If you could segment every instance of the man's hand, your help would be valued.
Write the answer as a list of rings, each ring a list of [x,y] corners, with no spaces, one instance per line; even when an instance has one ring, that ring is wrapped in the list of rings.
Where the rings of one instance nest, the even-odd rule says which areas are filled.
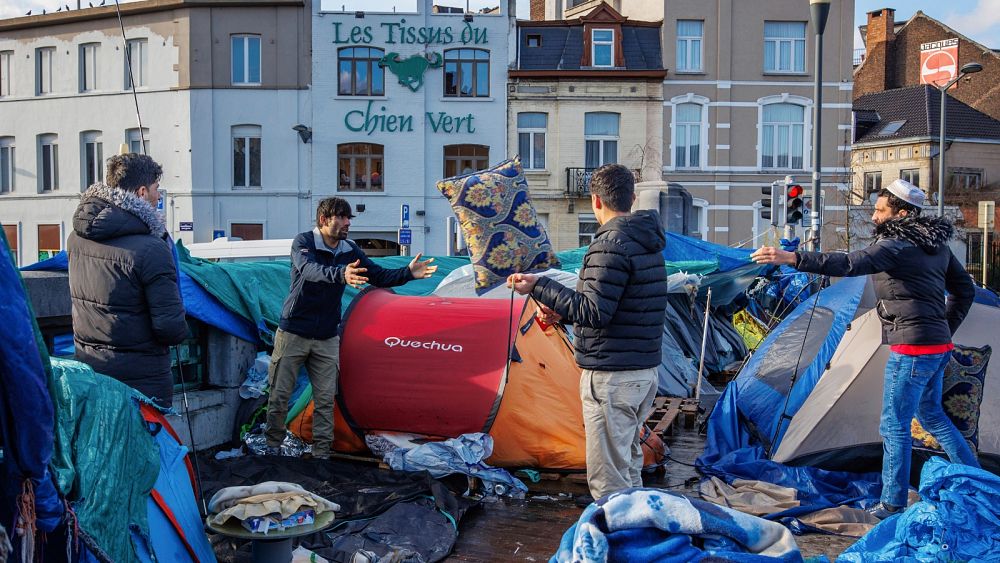
[[[511,288],[520,295],[525,295],[530,294],[537,282],[539,276],[532,274],[527,274],[517,273],[509,276],[507,280],[507,287]]]
[[[363,275],[367,272],[367,268],[360,267],[360,259],[359,259],[345,267],[345,282],[352,287],[359,290],[364,284],[368,283],[368,278]]]
[[[560,322],[563,317],[550,308],[540,303],[536,303],[537,307],[536,315],[539,321],[547,325],[553,325]]]
[[[794,266],[796,262],[796,257],[795,253],[786,251],[773,247],[761,247],[750,256],[751,260],[758,264],[764,264],[785,265]]]
[[[431,277],[437,270],[438,266],[434,265],[430,265],[434,258],[431,258],[425,261],[421,261],[422,253],[418,253],[410,263],[408,267],[414,279],[423,279]]]

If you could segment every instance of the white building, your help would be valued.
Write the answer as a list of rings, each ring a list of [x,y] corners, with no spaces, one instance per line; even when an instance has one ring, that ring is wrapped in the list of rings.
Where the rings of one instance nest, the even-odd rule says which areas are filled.
[[[32,263],[63,248],[81,192],[91,183],[103,179],[103,161],[125,144],[131,152],[143,151],[125,55],[130,54],[146,151],[164,167],[161,188],[169,193],[164,203],[169,232],[183,242],[207,242],[219,234],[247,238],[288,238],[313,223],[308,177],[310,152],[293,127],[309,122],[310,34],[307,3],[302,0],[243,0],[223,6],[206,0],[147,0],[121,5],[125,39],[112,6],[0,20],[0,219],[20,265]]]
[[[384,13],[343,11],[341,2],[313,6],[312,126],[314,199],[335,194],[348,200],[356,208],[351,235],[371,254],[396,253],[401,204],[410,205],[413,253],[444,254],[448,245],[447,218],[454,216],[447,201],[436,189],[437,180],[499,163],[508,157],[506,133],[506,78],[514,43],[514,2],[501,1],[500,9],[472,14],[435,9],[431,0],[418,0],[415,13]]]

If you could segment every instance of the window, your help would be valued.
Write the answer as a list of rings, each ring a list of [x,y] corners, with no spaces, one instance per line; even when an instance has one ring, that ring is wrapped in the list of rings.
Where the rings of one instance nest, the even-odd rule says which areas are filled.
[[[261,85],[261,38],[257,35],[235,35],[231,37],[232,85]]]
[[[764,33],[764,71],[779,73],[805,73],[805,40],[806,26],[805,22],[765,22]]]
[[[699,20],[677,20],[676,72],[699,72],[703,70],[702,61],[702,50],[703,28],[704,22]]]
[[[97,64],[99,49],[99,44],[94,43],[84,44],[79,46],[79,86],[80,92],[91,92],[97,90]]]
[[[490,68],[489,51],[478,49],[452,49],[445,51],[444,92],[445,97],[489,97],[489,84]]]
[[[9,193],[14,190],[15,172],[15,149],[13,137],[0,137],[0,193]]]
[[[45,260],[52,257],[62,250],[61,235],[61,230],[59,224],[41,224],[37,226],[37,233],[38,261]]]
[[[231,238],[238,238],[245,241],[252,240],[263,240],[263,224],[259,223],[231,223]]]
[[[461,144],[463,145],[444,145],[444,177],[449,178],[455,176],[467,174],[489,168],[489,146],[483,145]]]
[[[882,188],[882,174],[880,170],[875,172],[864,172],[864,181],[865,195],[866,201],[871,194],[878,193]]]
[[[600,226],[593,214],[578,214],[578,221],[579,225],[578,230],[579,246],[588,246],[592,243],[597,231]]]
[[[983,171],[979,169],[950,168],[949,167],[950,181],[949,187],[960,189],[980,189],[983,185]]]
[[[675,106],[674,129],[674,136],[675,168],[700,168],[700,152],[701,145],[700,141],[702,121],[702,106],[694,103],[683,103]]]
[[[36,50],[36,95],[52,94],[53,66],[53,61],[55,52],[55,48],[40,48]]]
[[[143,128],[140,135],[139,129],[135,128],[126,131],[126,136],[130,152],[140,154],[150,154],[149,129],[147,128]]]
[[[547,124],[547,113],[522,112],[517,115],[518,141],[519,151],[524,169],[545,170],[545,139]]]
[[[384,180],[383,174],[384,146],[375,144],[353,143],[338,145],[339,185],[339,191],[361,191],[382,192]]]
[[[386,70],[378,65],[385,53],[382,49],[362,47],[348,47],[338,50],[339,86],[338,91],[340,95],[375,96],[385,95],[384,79]]]
[[[595,29],[591,31],[591,46],[592,50],[591,55],[591,64],[595,67],[614,67],[614,30],[606,29]]]
[[[18,225],[14,224],[2,225],[10,250],[10,251],[15,263],[15,268],[20,266],[19,252]]]
[[[81,134],[82,160],[82,188],[86,188],[98,182],[103,182],[103,145],[100,131],[86,131]]]
[[[261,188],[261,127],[257,125],[241,125],[232,128],[233,171],[233,188]]]
[[[606,112],[593,112],[585,114],[585,167],[589,169],[597,168],[605,164],[617,162],[618,139],[619,133],[619,114]]]
[[[147,39],[132,39],[127,42],[125,54],[125,67],[124,71],[125,79],[125,89],[129,89],[133,87],[133,80],[135,88],[145,87],[148,83],[148,43]]]
[[[54,134],[43,134],[38,136],[38,180],[40,192],[53,191],[58,189],[58,155],[57,136]]]
[[[900,129],[906,122],[906,120],[899,120],[890,122],[883,127],[877,134],[879,136],[886,136],[891,135],[897,133]]]
[[[526,39],[526,43],[527,47],[532,48],[542,47],[542,36],[539,34],[528,34]]]
[[[12,92],[12,69],[13,51],[2,51],[0,54],[0,97],[5,96],[10,96]]]
[[[911,183],[919,187],[920,183],[919,169],[907,169],[900,171],[900,179]]]
[[[763,106],[762,127],[762,167],[780,169],[802,169],[804,160],[803,145],[805,111],[803,106],[785,103],[777,103]]]
[[[692,203],[692,211],[689,220],[689,236],[704,240],[708,240],[708,201],[700,198],[693,198]]]

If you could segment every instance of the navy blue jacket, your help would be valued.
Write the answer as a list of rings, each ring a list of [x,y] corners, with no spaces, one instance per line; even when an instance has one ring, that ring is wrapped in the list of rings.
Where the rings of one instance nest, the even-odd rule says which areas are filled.
[[[667,274],[662,252],[667,243],[656,211],[641,210],[630,215],[613,218],[599,228],[584,258],[576,292],[549,278],[541,277],[532,291],[533,297],[562,316],[563,321],[574,325],[575,362],[583,369],[606,371],[622,371],[652,368],[660,365],[663,328],[668,300]]]
[[[797,270],[840,277],[848,276],[871,275],[878,302],[876,308],[889,344],[932,345],[949,343],[973,304],[976,289],[971,278],[949,249],[947,242],[953,235],[954,228],[948,221],[935,217],[916,216],[893,219],[876,226],[874,243],[869,247],[846,254],[797,251]]]
[[[392,287],[402,285],[414,279],[408,267],[385,269],[374,263],[352,240],[342,240],[337,248],[331,249],[326,246],[318,229],[298,234],[292,243],[291,256],[292,265],[290,292],[284,303],[279,328],[302,337],[314,339],[326,339],[337,336],[341,319],[341,302],[345,286],[345,272],[346,266],[360,259],[362,267],[367,268],[366,276],[371,285],[378,287]]]

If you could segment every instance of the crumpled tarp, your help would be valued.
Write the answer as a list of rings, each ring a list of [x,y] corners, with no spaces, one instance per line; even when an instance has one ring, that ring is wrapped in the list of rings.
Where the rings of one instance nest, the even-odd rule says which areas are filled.
[[[1000,550],[1000,477],[984,470],[949,462],[939,457],[932,457],[922,468],[919,491],[922,501],[913,505],[903,513],[885,519],[868,534],[846,550],[837,560],[846,562],[919,561],[996,561]]]
[[[401,447],[391,448],[384,454],[386,463],[393,469],[399,471],[427,471],[436,478],[458,473],[479,478],[496,492],[509,492],[514,495],[524,496],[528,489],[523,483],[504,469],[489,466],[483,461],[493,453],[493,438],[487,434],[481,433],[472,433],[439,442],[428,442],[409,449]],[[495,488],[497,484],[503,484],[507,490]]]
[[[49,374],[46,349],[35,324],[34,317],[23,283],[13,261],[4,233],[0,228],[0,324],[3,328],[3,336],[0,340],[0,441],[4,446],[4,455],[0,464],[0,523],[13,529],[14,501],[22,491],[22,483],[26,478],[32,481],[34,492],[35,523],[40,531],[52,531],[58,524],[63,513],[63,507],[48,471],[51,456],[54,425],[54,413],[49,387]]]
[[[602,498],[588,506],[574,525],[564,534],[557,552],[550,561],[554,563],[624,561],[690,562],[710,559],[740,562],[800,562],[802,557],[791,533],[780,524],[675,493],[657,489],[629,489]]]
[[[140,561],[132,541],[148,539],[147,499],[160,471],[159,451],[142,418],[137,401],[148,401],[139,392],[112,378],[97,374],[86,364],[70,360],[53,359],[53,400],[57,412],[55,448],[52,466],[60,492],[73,506],[81,531],[94,541],[86,543],[101,559],[119,562]]]

